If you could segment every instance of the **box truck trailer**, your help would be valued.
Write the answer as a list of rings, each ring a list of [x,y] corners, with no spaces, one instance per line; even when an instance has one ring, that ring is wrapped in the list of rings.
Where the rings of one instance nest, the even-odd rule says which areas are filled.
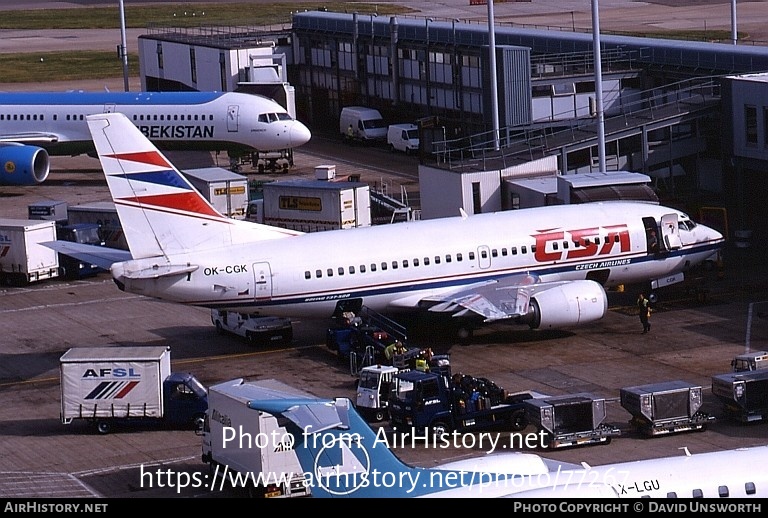
[[[0,223],[0,283],[19,286],[38,281],[60,277],[60,267],[58,253],[52,249],[40,244],[46,242],[57,241],[56,222],[52,220],[37,220],[9,219],[1,218]]]
[[[214,385],[209,388],[209,404],[202,430],[202,461],[209,465],[209,478],[212,479],[225,472],[235,472],[248,495],[254,497],[289,497],[308,496],[311,492],[307,476],[301,468],[295,449],[293,437],[275,416],[249,407],[249,401],[269,399],[316,398],[309,394],[272,379],[246,382],[242,379],[235,379]]]
[[[76,420],[85,420],[93,424],[98,432],[104,434],[112,430],[114,425],[140,421],[177,427],[201,428],[208,405],[207,389],[190,373],[171,373],[170,348],[163,346],[145,347],[96,347],[70,348],[60,359],[61,403],[61,419],[63,424],[69,424]]]

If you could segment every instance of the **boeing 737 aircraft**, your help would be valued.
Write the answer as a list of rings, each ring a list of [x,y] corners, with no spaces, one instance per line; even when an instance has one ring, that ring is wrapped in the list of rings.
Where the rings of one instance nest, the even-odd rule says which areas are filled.
[[[608,498],[725,498],[764,497],[768,492],[768,470],[759,468],[768,458],[768,446],[695,454],[682,453],[678,456],[597,466],[562,463],[531,453],[515,452],[495,453],[427,468],[412,467],[399,460],[390,449],[391,439],[380,430],[375,432],[345,398],[330,400],[297,398],[291,395],[265,394],[264,399],[253,399],[247,404],[251,409],[286,418],[285,432],[293,437],[293,447],[313,497],[477,497],[552,498],[569,499],[581,497]],[[265,475],[276,477],[279,473]]]
[[[310,131],[304,124],[292,118],[282,106],[273,100],[259,95],[228,92],[155,92],[149,93],[72,91],[59,93],[0,93],[0,162],[3,166],[0,176],[0,185],[34,185],[44,182],[50,171],[49,155],[66,155],[93,154],[95,150],[85,117],[97,113],[122,112],[150,139],[159,147],[166,150],[190,150],[227,151],[232,157],[247,153],[291,150],[310,141]]]
[[[605,287],[662,279],[666,282],[681,279],[684,271],[717,255],[724,237],[715,230],[695,223],[683,212],[650,203],[618,202],[558,206],[304,234],[290,230],[227,218],[216,211],[124,115],[116,113],[89,116],[88,122],[132,256],[118,262],[99,260],[98,253],[76,244],[56,242],[56,250],[111,270],[112,277],[122,290],[168,301],[218,309],[294,317],[330,317],[343,309],[366,306],[383,313],[429,311],[456,316],[471,330],[474,324],[503,320],[543,329],[571,327],[601,319],[608,309]],[[652,229],[662,236],[660,251],[649,251],[646,243]]]

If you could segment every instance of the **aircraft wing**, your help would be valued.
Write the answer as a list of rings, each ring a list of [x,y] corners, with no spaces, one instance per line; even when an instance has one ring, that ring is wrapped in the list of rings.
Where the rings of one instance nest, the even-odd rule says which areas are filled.
[[[51,133],[33,132],[22,132],[24,133],[10,134],[0,134],[0,142],[5,143],[13,143],[36,144],[41,145],[51,143],[59,142],[59,136]]]
[[[454,317],[461,317],[471,313],[484,317],[485,322],[491,322],[521,316],[528,314],[530,300],[536,293],[554,288],[567,282],[563,281],[542,283],[537,275],[523,274],[500,279],[496,279],[474,285],[457,291],[442,295],[438,298],[424,299],[423,302],[434,303],[428,311],[453,313]]]
[[[109,248],[101,246],[78,243],[58,240],[58,241],[45,242],[39,243],[42,245],[83,262],[96,265],[108,271],[113,263],[125,261],[133,259],[130,252],[125,250]]]

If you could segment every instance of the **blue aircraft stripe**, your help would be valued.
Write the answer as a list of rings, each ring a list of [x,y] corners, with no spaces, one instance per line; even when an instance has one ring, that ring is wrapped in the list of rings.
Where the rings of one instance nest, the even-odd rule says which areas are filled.
[[[382,287],[378,286],[367,287],[360,289],[338,290],[326,293],[300,294],[287,298],[266,299],[256,304],[267,307],[295,304],[303,304],[313,301],[317,302],[369,297],[397,293],[402,293],[407,296],[407,292],[453,287],[459,289],[463,286],[494,279],[502,279],[506,277],[519,275],[525,272],[543,276],[566,272],[574,272],[577,265],[585,264],[584,260],[574,263],[531,270],[517,270],[509,272],[500,272],[483,276],[472,276],[461,279],[453,278],[437,281],[415,284],[393,284]],[[213,308],[232,307],[249,307],[254,305],[254,301],[228,300],[218,299],[214,301],[197,301],[192,303]],[[709,244],[665,254],[665,258],[669,258],[708,251],[715,251],[722,248],[722,244]],[[630,264],[638,264],[658,260],[653,256],[629,258]],[[614,257],[604,261],[612,261],[626,259],[622,257]]]
[[[150,183],[165,186],[189,190],[193,190],[174,170],[169,169],[167,170],[132,173],[130,173],[123,175],[127,180]]]
[[[166,105],[191,105],[208,103],[220,97],[224,92],[142,92],[138,93],[128,92],[92,92],[72,91],[74,92],[42,93],[36,92],[0,93],[0,105],[75,105],[113,104],[139,106]]]

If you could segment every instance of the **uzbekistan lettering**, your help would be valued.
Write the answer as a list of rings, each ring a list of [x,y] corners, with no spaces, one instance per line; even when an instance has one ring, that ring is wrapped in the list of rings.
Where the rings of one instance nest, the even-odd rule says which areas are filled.
[[[138,126],[139,130],[148,138],[153,139],[212,139],[214,136],[214,126],[195,126],[191,125],[187,126],[156,125],[157,126]]]

